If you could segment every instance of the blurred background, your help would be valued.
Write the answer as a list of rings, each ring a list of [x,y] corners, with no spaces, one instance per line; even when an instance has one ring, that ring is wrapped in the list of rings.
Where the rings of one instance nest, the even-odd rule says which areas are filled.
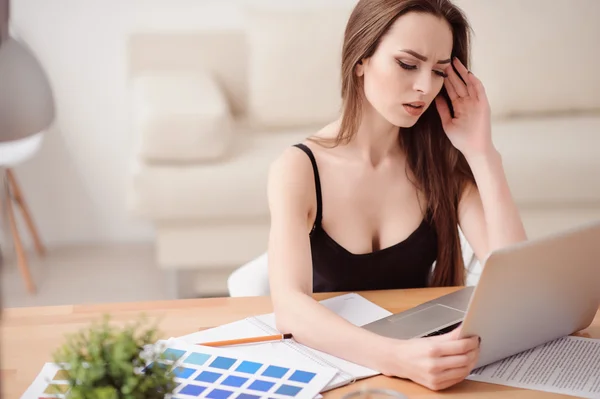
[[[266,250],[269,222],[266,193],[267,167],[284,148],[305,138],[336,117],[339,109],[339,57],[344,27],[355,0],[286,1],[246,0],[0,0],[0,26],[4,30],[0,47],[0,167],[2,171],[2,223],[0,247],[5,260],[1,286],[5,307],[259,294],[266,292]],[[494,142],[502,155],[506,172],[529,234],[532,239],[600,218],[600,24],[600,0],[456,0],[466,13],[474,29],[472,69],[484,83],[492,106]]]

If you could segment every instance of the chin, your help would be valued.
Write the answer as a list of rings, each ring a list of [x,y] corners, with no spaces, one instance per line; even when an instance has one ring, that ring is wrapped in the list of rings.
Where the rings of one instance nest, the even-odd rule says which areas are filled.
[[[388,118],[387,118],[390,123],[400,128],[408,128],[412,127],[416,124],[419,119],[419,117],[415,117],[403,115],[395,115]]]
[[[405,111],[401,106],[399,111],[398,108],[390,109],[388,111],[386,116],[385,114],[386,119],[392,124],[401,128],[410,128],[414,126],[427,112],[429,105],[426,105],[420,114],[413,115]]]

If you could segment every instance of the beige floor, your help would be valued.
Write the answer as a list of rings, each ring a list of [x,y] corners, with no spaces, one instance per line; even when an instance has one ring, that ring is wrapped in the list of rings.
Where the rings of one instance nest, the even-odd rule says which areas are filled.
[[[34,254],[29,255],[32,271],[38,290],[35,295],[28,294],[14,259],[14,255],[10,254],[4,267],[1,284],[3,307],[13,307],[70,304],[158,300],[171,298],[170,277],[167,273],[158,270],[153,259],[153,249],[149,244],[129,244],[125,245],[106,245],[67,247],[50,249],[44,258],[39,258]]]

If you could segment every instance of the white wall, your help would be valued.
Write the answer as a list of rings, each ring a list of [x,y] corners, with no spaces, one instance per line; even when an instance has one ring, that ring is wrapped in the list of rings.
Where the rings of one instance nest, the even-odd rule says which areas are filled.
[[[41,151],[35,158],[20,166],[16,170],[30,207],[45,242],[50,245],[78,242],[148,240],[152,238],[152,229],[146,222],[132,219],[127,210],[127,184],[132,148],[126,80],[125,44],[127,35],[135,29],[163,28],[190,29],[206,26],[226,26],[239,23],[240,16],[232,0],[11,0],[11,26],[31,47],[48,73],[56,97],[57,115],[56,126],[48,133]]]

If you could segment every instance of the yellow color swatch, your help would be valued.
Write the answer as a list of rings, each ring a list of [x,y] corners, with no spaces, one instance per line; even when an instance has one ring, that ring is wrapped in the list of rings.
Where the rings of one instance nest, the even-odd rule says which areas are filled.
[[[63,394],[67,393],[69,389],[69,385],[67,384],[51,384],[45,389],[44,393],[49,394]]]
[[[63,380],[67,380],[69,379],[69,375],[67,371],[62,369],[60,370],[58,370],[52,380],[55,381]]]

